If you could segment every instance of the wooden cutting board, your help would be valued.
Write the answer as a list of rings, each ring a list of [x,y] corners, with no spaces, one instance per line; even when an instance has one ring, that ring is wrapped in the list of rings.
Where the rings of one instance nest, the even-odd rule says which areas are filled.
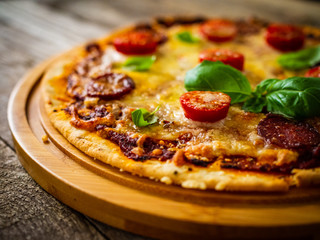
[[[315,188],[303,189],[294,189],[286,193],[227,193],[211,191],[189,190],[174,186],[169,186],[123,172],[91,158],[79,151],[68,142],[51,125],[44,111],[44,107],[41,98],[39,83],[46,68],[54,61],[64,56],[59,56],[43,63],[33,69],[23,77],[12,93],[8,108],[8,119],[19,158],[23,166],[36,181],[47,191],[61,201],[73,208],[91,217],[118,228],[139,234],[156,238],[167,239],[193,239],[197,238],[208,239],[216,238],[221,239],[268,239],[276,237],[280,239],[310,239],[320,237],[320,189]],[[50,136],[50,142],[46,144],[41,141],[46,132]]]

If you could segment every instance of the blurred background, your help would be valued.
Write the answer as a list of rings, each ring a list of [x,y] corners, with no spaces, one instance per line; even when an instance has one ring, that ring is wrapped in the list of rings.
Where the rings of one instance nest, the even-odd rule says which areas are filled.
[[[87,0],[77,1],[73,0],[13,1],[1,0],[0,6],[0,129],[0,239],[145,239],[118,230],[89,218],[71,209],[59,202],[39,187],[25,171],[18,161],[7,122],[6,111],[9,96],[14,86],[27,71],[40,62],[52,56],[60,53],[74,46],[95,38],[101,37],[115,29],[132,23],[148,21],[152,16],[177,15],[200,15],[216,17],[237,18],[258,17],[271,21],[301,24],[307,24],[320,27],[320,1],[284,0],[107,0],[103,1],[95,0]]]

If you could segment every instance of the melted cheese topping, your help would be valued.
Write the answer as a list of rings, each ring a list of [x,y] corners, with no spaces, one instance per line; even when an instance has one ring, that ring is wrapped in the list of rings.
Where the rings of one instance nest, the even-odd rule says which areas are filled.
[[[186,145],[185,150],[186,154],[198,154],[202,156],[215,157],[223,155],[241,155],[264,158],[267,156],[278,164],[288,163],[297,159],[297,155],[289,150],[281,154],[277,152],[266,154],[262,151],[265,147],[262,139],[258,136],[256,128],[260,120],[264,118],[264,114],[257,114],[244,112],[239,104],[231,106],[226,118],[214,123],[206,123],[194,121],[186,118],[180,105],[179,98],[186,91],[184,87],[184,78],[187,71],[199,64],[199,52],[209,48],[229,49],[243,54],[245,58],[245,64],[243,73],[248,79],[253,89],[263,80],[267,78],[285,78],[298,74],[282,69],[277,63],[277,59],[280,53],[267,45],[264,39],[264,30],[257,34],[241,37],[234,41],[216,44],[203,39],[198,30],[198,26],[195,24],[191,26],[179,26],[168,28],[168,42],[160,46],[156,54],[156,60],[149,71],[143,72],[127,71],[118,67],[114,67],[114,71],[126,73],[134,80],[136,87],[133,92],[120,101],[129,109],[145,108],[151,111],[160,105],[160,110],[156,113],[159,118],[159,123],[148,127],[138,128],[130,121],[128,126],[120,126],[121,130],[146,134],[151,137],[172,140],[184,133],[191,133],[193,137]],[[116,52],[111,45],[105,52],[103,59],[105,65],[126,59],[127,57]],[[202,40],[198,43],[183,43],[175,37],[176,33],[187,30]],[[164,120],[170,123],[166,125],[160,124]],[[115,66],[120,66],[116,62]]]
[[[190,26],[177,26],[167,29],[168,41],[159,47],[156,53],[156,60],[149,71],[141,72],[130,71],[123,69],[121,65],[128,57],[118,52],[110,45],[105,49],[102,58],[102,63],[91,70],[89,75],[98,75],[110,70],[128,75],[134,80],[136,87],[132,92],[119,101],[117,100],[110,102],[119,103],[125,107],[123,111],[129,114],[136,108],[145,108],[151,112],[160,104],[160,109],[156,114],[159,118],[159,123],[146,127],[140,128],[134,125],[132,121],[127,121],[123,124],[118,124],[117,129],[123,132],[136,133],[159,139],[175,140],[184,133],[191,133],[192,137],[185,145],[184,149],[186,156],[196,155],[206,158],[235,155],[241,155],[258,158],[263,161],[271,160],[279,165],[297,160],[298,155],[290,150],[283,152],[277,150],[265,151],[265,146],[262,138],[257,133],[257,125],[265,115],[246,112],[242,110],[240,105],[234,105],[230,107],[227,117],[214,123],[197,122],[186,118],[180,105],[179,98],[186,91],[184,87],[184,80],[186,72],[199,64],[199,53],[208,48],[228,49],[244,54],[245,62],[243,74],[247,77],[253,89],[263,80],[267,78],[287,78],[298,73],[284,70],[277,64],[277,59],[280,53],[267,45],[264,39],[264,30],[257,34],[239,37],[232,41],[224,43],[216,43],[208,41],[199,34],[198,25],[194,24]],[[195,43],[186,43],[179,40],[174,36],[181,31],[189,31],[202,41]],[[90,106],[96,99],[86,99],[85,104]],[[134,149],[138,153],[140,149]]]

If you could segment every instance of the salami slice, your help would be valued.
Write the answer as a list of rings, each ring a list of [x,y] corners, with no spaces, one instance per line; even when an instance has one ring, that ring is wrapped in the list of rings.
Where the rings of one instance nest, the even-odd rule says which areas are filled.
[[[264,138],[267,143],[277,145],[277,146],[289,149],[294,149],[298,151],[305,151],[317,146],[320,144],[320,135],[318,131],[310,125],[304,122],[299,122],[293,121],[277,115],[273,115],[269,114],[267,117],[260,121],[258,125],[258,134]]]
[[[128,93],[135,88],[135,85],[132,79],[128,76],[124,74],[114,73],[108,73],[93,79],[94,80],[90,81],[86,87],[87,93],[88,96],[93,97],[98,97],[107,100],[113,99],[117,99]]]

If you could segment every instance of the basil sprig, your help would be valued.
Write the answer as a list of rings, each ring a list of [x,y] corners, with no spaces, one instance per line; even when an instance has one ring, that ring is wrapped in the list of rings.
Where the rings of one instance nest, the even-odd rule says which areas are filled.
[[[226,65],[219,61],[215,62],[205,60],[194,68],[190,70],[186,73],[185,82],[184,80],[186,91],[193,91],[197,90],[204,91],[219,91],[223,92],[227,94],[231,97],[231,104],[235,103],[242,102],[250,96],[251,92],[251,87],[249,82],[245,76],[238,70],[228,65]]]
[[[265,106],[267,111],[273,113],[282,115],[289,118],[302,119],[316,116],[320,116],[320,78],[292,77],[284,80],[272,79],[265,80],[259,84],[248,100],[244,103],[243,108],[244,110],[257,113],[262,111]]]
[[[269,79],[262,81],[253,92],[246,77],[239,71],[231,67],[220,62],[203,61],[203,62],[187,72],[185,79],[185,88],[189,91],[193,91],[197,90],[204,91],[220,91],[229,95],[232,99],[231,103],[235,103],[244,102],[242,109],[246,111],[257,113],[261,112],[265,109],[269,112],[282,115],[289,118],[302,119],[316,116],[320,116],[320,78],[304,77],[292,77],[284,80],[274,79]]]
[[[158,118],[158,117],[154,114],[159,110],[160,106],[157,106],[155,110],[152,112],[151,113],[147,110],[143,108],[138,109],[134,111],[131,113],[133,122],[136,126],[141,127],[147,126],[153,124],[157,122]]]
[[[181,41],[189,43],[196,43],[200,41],[200,39],[195,37],[188,31],[182,31],[184,32],[180,32],[176,34],[176,37]]]
[[[278,63],[283,67],[290,70],[299,70],[309,68],[315,65],[320,62],[320,46],[309,48],[295,52],[283,54],[278,58]]]
[[[145,71],[149,70],[153,63],[155,62],[156,58],[155,56],[137,56],[133,57],[129,57],[122,65],[123,68],[128,70],[137,71]]]

